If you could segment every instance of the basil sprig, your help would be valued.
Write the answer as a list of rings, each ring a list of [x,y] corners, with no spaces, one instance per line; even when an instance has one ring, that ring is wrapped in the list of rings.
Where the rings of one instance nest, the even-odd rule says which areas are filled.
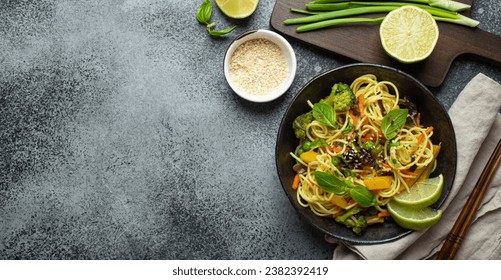
[[[339,195],[345,194],[348,190],[348,185],[343,181],[339,179],[335,176],[329,173],[320,171],[315,171],[314,175],[320,187],[326,191],[332,193]]]
[[[209,0],[204,0],[204,1],[199,8],[199,9],[196,16],[197,20],[200,24],[206,25],[206,29],[209,34],[214,37],[224,36],[232,31],[237,27],[235,26],[220,30],[212,30],[212,27],[214,27],[216,23],[216,22],[209,23],[209,22],[211,18],[213,8],[212,7],[212,2]]]
[[[364,207],[368,207],[372,206],[376,204],[376,199],[375,195],[364,186],[360,185],[359,185],[350,189],[350,195],[360,206]]]
[[[351,181],[346,180],[342,180],[338,178],[334,175],[327,172],[315,171],[314,175],[320,187],[326,191],[338,195],[342,195],[348,192],[353,199],[362,207],[368,207],[372,206],[376,204],[376,199],[375,195],[364,186],[360,185],[355,186]]]
[[[333,128],[335,127],[337,122],[336,117],[336,111],[332,107],[325,103],[320,102],[315,104],[314,105],[312,110],[313,116],[317,121],[318,121],[328,126]]]
[[[196,16],[197,19],[199,23],[206,25],[208,25],[212,14],[212,4],[210,0],[204,0],[204,1],[199,8],[198,12]]]
[[[393,139],[400,131],[403,127],[405,125],[408,113],[408,109],[395,109],[390,111],[386,114],[382,120],[381,125],[381,130],[387,140]]]
[[[225,29],[219,30],[214,30],[210,29],[217,23],[213,22],[206,26],[208,33],[212,36],[216,37],[225,35],[229,33],[235,29],[237,27],[235,26]]]

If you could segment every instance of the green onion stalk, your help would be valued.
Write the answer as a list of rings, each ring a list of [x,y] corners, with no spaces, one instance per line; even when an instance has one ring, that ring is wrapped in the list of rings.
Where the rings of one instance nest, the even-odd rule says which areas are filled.
[[[414,3],[425,4],[434,7],[440,8],[451,11],[458,12],[464,11],[470,9],[471,7],[470,5],[462,3],[457,1],[449,0],[394,0],[394,2],[402,2],[406,4]],[[346,3],[346,0],[315,0],[309,3],[323,4],[334,3]],[[384,3],[387,1],[381,0],[375,0],[371,2],[380,3]]]
[[[306,10],[295,9],[291,9],[291,12],[303,14],[308,16],[286,19],[283,23],[287,25],[303,24],[296,29],[297,32],[302,32],[311,31],[328,27],[352,23],[379,23],[383,21],[385,17],[370,17],[366,18],[360,17],[352,17],[355,16],[370,14],[387,13],[405,5],[412,5],[423,9],[427,11],[433,16],[435,20],[445,22],[472,27],[476,27],[479,22],[450,9],[440,8],[436,6],[439,1],[456,2],[449,0],[408,0],[396,2],[382,2],[378,1],[364,2],[333,0],[316,0],[306,4]],[[418,4],[426,2],[428,5]],[[452,8],[456,9],[461,8],[458,6]],[[433,1],[435,6],[431,6]]]
[[[354,18],[339,18],[327,20],[324,21],[307,24],[302,25],[296,28],[296,32],[300,33],[324,28],[329,27],[345,24],[354,23],[381,23],[384,19],[386,17],[370,18],[361,18],[358,17]]]

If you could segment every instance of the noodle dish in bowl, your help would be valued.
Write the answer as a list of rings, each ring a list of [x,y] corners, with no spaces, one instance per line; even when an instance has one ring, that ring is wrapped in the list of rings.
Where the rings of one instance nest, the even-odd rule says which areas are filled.
[[[282,119],[276,143],[276,165],[281,184],[290,201],[299,214],[313,226],[331,237],[357,244],[376,244],[392,241],[404,236],[415,230],[422,230],[440,222],[441,212],[440,207],[447,196],[454,180],[457,154],[454,130],[449,116],[443,106],[427,88],[413,77],[397,69],[379,65],[359,63],[345,66],[323,73],[309,82],[297,93]]]

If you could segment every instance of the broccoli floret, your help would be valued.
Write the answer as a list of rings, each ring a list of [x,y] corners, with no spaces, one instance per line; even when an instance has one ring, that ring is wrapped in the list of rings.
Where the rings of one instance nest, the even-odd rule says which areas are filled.
[[[340,82],[333,85],[330,95],[326,98],[326,102],[333,107],[337,111],[345,111],[349,109],[354,105],[356,98],[354,94],[349,85]]]
[[[354,207],[356,208],[352,208],[342,215],[335,218],[336,221],[342,223],[344,223],[347,219],[356,214],[360,212],[361,210],[360,208]]]
[[[309,112],[296,117],[296,118],[293,123],[293,128],[295,135],[298,139],[302,139],[306,137],[306,128],[308,124],[312,122],[314,118],[311,112]]]
[[[349,228],[351,228],[354,233],[358,235],[360,235],[367,226],[367,223],[364,216],[361,215],[357,217],[355,216],[363,209],[357,208],[353,208],[349,210],[344,214],[335,218],[336,222],[342,223],[343,224]]]

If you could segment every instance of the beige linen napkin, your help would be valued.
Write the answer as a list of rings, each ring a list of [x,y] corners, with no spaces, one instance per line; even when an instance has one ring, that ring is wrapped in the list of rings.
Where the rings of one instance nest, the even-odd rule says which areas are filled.
[[[451,192],[441,208],[444,211],[440,222],[427,230],[413,232],[409,235],[394,242],[376,245],[352,245],[327,237],[326,241],[338,244],[334,251],[334,259],[352,260],[357,259],[430,259],[436,256],[470,194],[495,146],[501,137],[501,116],[499,112],[501,105],[501,85],[481,73],[468,83],[450,109],[449,114],[455,129],[458,153],[456,177]],[[477,216],[454,259],[501,259],[501,167],[497,172],[490,186],[478,211]]]

